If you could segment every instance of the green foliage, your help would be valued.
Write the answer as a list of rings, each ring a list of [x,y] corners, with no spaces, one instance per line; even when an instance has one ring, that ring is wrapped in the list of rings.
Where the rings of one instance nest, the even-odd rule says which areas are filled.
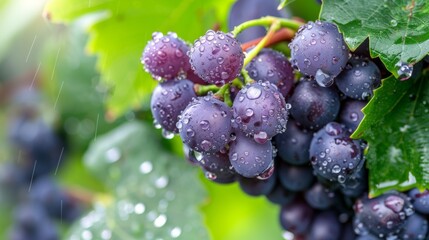
[[[97,239],[102,239],[106,236],[112,236],[108,239],[176,239],[208,239],[208,235],[202,222],[202,217],[197,208],[205,198],[205,192],[196,174],[198,169],[190,167],[184,160],[166,153],[160,145],[159,134],[150,126],[135,122],[131,122],[123,125],[106,135],[99,138],[90,148],[85,156],[85,160],[88,168],[103,181],[111,192],[112,196],[95,204],[95,209],[82,218],[75,226],[70,235],[72,239],[83,239],[89,235]]]
[[[367,157],[367,164],[370,170],[370,175],[369,182],[372,195],[377,195],[389,189],[407,190],[414,186],[421,188],[429,188],[429,153],[428,149],[429,143],[429,124],[427,117],[429,110],[429,82],[426,74],[421,77],[404,82],[401,82],[393,77],[388,78],[383,81],[382,87],[376,90],[374,96],[369,103],[363,110],[365,116],[359,127],[353,135],[353,137],[361,137],[368,141],[369,145]]]
[[[147,101],[156,83],[143,69],[139,59],[142,51],[154,31],[163,32],[173,31],[178,33],[180,37],[188,41],[192,41],[213,26],[215,9],[226,9],[232,1],[220,1],[210,0],[206,1],[188,0],[179,2],[174,0],[161,1],[151,0],[146,1],[134,0],[127,1],[115,0],[94,0],[86,1],[64,0],[50,1],[46,7],[46,14],[53,22],[69,22],[91,14],[89,32],[91,37],[88,46],[90,52],[98,55],[98,68],[102,74],[102,79],[111,89],[111,93],[107,101],[110,116],[118,116],[131,107],[139,107],[142,101]]]
[[[369,37],[371,56],[380,58],[388,70],[398,77],[396,64],[400,62],[411,63],[415,63],[421,60],[429,51],[429,2],[425,0],[364,0],[360,1],[352,0],[324,0],[320,18],[337,24],[340,30],[344,34],[345,40],[351,49],[356,49],[365,39]]]

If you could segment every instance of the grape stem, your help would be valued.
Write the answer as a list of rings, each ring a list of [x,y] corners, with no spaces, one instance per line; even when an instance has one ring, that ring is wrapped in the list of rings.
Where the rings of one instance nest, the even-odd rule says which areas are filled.
[[[231,84],[229,83],[224,85],[212,96],[220,100],[224,100],[224,96],[226,91],[230,91],[229,90]]]
[[[221,88],[215,85],[206,85],[194,84],[194,89],[195,93],[199,96],[207,95],[207,93],[212,92],[216,92],[220,90]]]
[[[229,86],[225,91],[223,97],[224,95],[224,100],[225,104],[226,104],[230,107],[231,107],[233,103],[231,99],[230,90]]]
[[[267,16],[261,18],[248,21],[245,22],[235,27],[231,33],[236,37],[238,34],[248,28],[258,26],[267,26],[267,27],[271,26],[275,23],[277,23],[282,27],[288,28],[297,31],[302,24],[302,23],[299,22],[295,20],[280,18],[271,16]]]
[[[244,67],[241,72],[242,75],[244,79],[245,84],[250,84],[254,82],[254,80],[249,76],[248,72]]]

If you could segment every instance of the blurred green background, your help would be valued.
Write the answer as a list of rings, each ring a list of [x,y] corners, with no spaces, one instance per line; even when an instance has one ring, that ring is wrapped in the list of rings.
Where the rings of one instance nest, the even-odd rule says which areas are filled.
[[[98,163],[91,165],[92,161],[97,161],[100,157],[98,141],[102,135],[122,125],[137,121],[149,126],[152,121],[148,107],[149,94],[156,84],[144,71],[139,61],[141,52],[153,31],[175,31],[182,38],[190,42],[210,28],[218,26],[225,31],[229,8],[235,0],[210,0],[206,1],[188,0],[179,1],[175,0],[156,1],[152,0],[135,1],[107,0],[0,0],[0,121],[1,125],[0,148],[0,158],[2,162],[13,161],[18,157],[7,141],[8,122],[14,114],[13,94],[23,89],[34,88],[41,92],[42,98],[38,104],[45,120],[67,136],[70,148],[66,160],[55,177],[66,188],[85,197],[88,214],[95,213],[100,206],[108,210],[125,198],[134,201],[145,196],[144,191],[140,196],[135,190],[145,178],[130,179],[126,177],[128,169],[139,165],[149,153],[156,161],[157,156],[168,158],[173,155],[184,164],[181,142],[177,137],[169,141],[160,139],[161,132],[153,130],[141,130],[147,136],[154,136],[137,145],[139,155],[133,157],[134,164],[110,165],[105,168]],[[231,240],[242,239],[282,239],[278,216],[279,207],[270,203],[263,197],[253,198],[242,193],[237,184],[219,185],[210,182],[190,165],[184,165],[191,170],[181,186],[186,186],[196,181],[201,182],[205,188],[196,187],[196,199],[186,200],[202,214],[202,222],[213,239]],[[317,19],[320,6],[313,0],[290,1],[287,6],[293,15],[308,20]],[[1,201],[0,238],[4,240],[11,222],[11,202]],[[80,220],[72,228],[66,225],[62,226],[64,239],[80,239]],[[130,232],[129,239],[150,239],[143,231]],[[145,221],[136,218],[130,220],[145,230]],[[106,226],[111,227],[114,237],[119,231],[115,224],[107,221]],[[182,174],[172,171],[169,176],[172,183]],[[177,166],[166,163],[166,171]],[[167,211],[168,214],[183,214],[176,211]],[[121,192],[121,186],[125,186],[126,195]],[[193,195],[192,187],[185,194]],[[114,213],[106,217],[119,218]],[[92,143],[92,150],[85,155]],[[178,207],[181,200],[176,197]]]

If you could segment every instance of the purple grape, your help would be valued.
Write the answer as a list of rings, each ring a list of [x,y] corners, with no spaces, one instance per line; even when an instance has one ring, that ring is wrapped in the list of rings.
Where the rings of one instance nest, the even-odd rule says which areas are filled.
[[[169,81],[159,84],[154,90],[152,94],[151,101],[151,110],[157,126],[158,124],[165,130],[171,132],[178,133],[178,129],[176,126],[177,121],[180,114],[192,100],[196,96],[195,92],[193,88],[194,84],[188,80],[177,80],[173,81]]]
[[[197,97],[188,105],[182,113],[177,124],[182,141],[192,149],[196,151],[210,153],[218,152],[224,148],[229,141],[232,132],[231,121],[232,116],[230,108],[223,102],[211,96]]]
[[[154,79],[159,80],[165,79],[166,80],[170,80],[176,78],[182,74],[184,74],[190,69],[189,58],[187,55],[189,48],[185,42],[182,39],[178,38],[176,33],[169,32],[166,36],[159,32],[155,32],[152,36],[152,40],[148,42],[142,54],[141,61],[146,71],[151,74]]]
[[[277,183],[272,191],[266,195],[266,198],[271,202],[278,205],[286,205],[292,202],[296,195],[295,193],[290,191],[286,189],[280,184]]]
[[[350,58],[344,70],[336,77],[335,81],[338,88],[342,93],[351,98],[359,100],[365,100],[369,98],[373,95],[373,90],[381,85],[381,74],[376,64],[367,58],[355,56]]]
[[[210,30],[208,30],[205,35],[200,37],[199,39],[195,41],[193,46],[189,52],[190,62],[195,73],[205,81],[210,84],[223,85],[230,82],[238,76],[243,66],[244,54],[238,41],[229,33],[217,32]]]
[[[335,77],[339,74],[346,65],[349,55],[349,51],[343,39],[343,37],[334,24],[327,22],[323,22],[319,21],[313,22],[310,21],[299,29],[289,46],[291,50],[291,59],[292,65],[302,73],[316,80],[319,85],[325,87],[332,85]]]
[[[246,135],[250,135],[257,142],[263,144],[277,134],[285,131],[288,115],[288,110],[284,98],[274,85],[268,82],[256,82],[246,86],[239,92],[234,101],[232,106],[235,123],[234,127],[241,129]]]
[[[345,128],[341,125],[335,122],[333,122],[328,124],[322,129],[317,132],[314,136],[311,143],[309,152],[314,171],[318,176],[328,180],[342,184],[355,175],[355,173],[359,171],[364,162],[359,141],[350,139],[346,132]]]
[[[331,211],[325,211],[318,214],[313,221],[310,230],[309,234],[307,238],[309,240],[339,240],[341,235],[341,224],[338,219],[335,213]]]
[[[242,177],[238,177],[238,180],[241,190],[247,194],[251,196],[255,196],[266,195],[270,193],[274,188],[276,184],[277,180],[276,171],[274,171],[274,174],[270,176],[270,177],[266,179],[250,178]]]
[[[427,239],[428,229],[428,222],[422,215],[415,213],[415,214],[411,215],[407,220],[400,235],[400,239],[407,240],[422,240]]]
[[[341,109],[339,115],[339,122],[345,125],[349,132],[352,133],[355,131],[362,120],[364,116],[364,115],[361,110],[366,104],[367,103],[363,101],[351,100],[345,100],[341,105]]]
[[[306,233],[310,226],[314,214],[314,210],[309,206],[301,199],[297,198],[292,203],[282,206],[280,214],[280,223],[283,228],[284,229],[291,232],[295,234],[302,234]]]
[[[318,130],[328,123],[334,121],[336,118],[340,108],[340,100],[337,92],[331,88],[322,88],[312,81],[304,80],[304,79],[299,82],[290,99],[291,108],[290,113],[297,122],[305,128],[313,130]]]
[[[293,191],[304,191],[309,188],[310,188],[314,180],[314,176],[312,172],[312,168],[309,166],[299,166],[289,165],[285,163],[281,162],[278,167],[278,175],[280,183],[287,189]]]
[[[229,153],[229,158],[233,167],[237,173],[245,177],[251,178],[256,177],[270,170],[273,166],[273,149],[272,145],[270,141],[268,141],[263,144],[256,143],[253,139],[247,137],[243,134],[237,134],[235,141],[231,142]]]
[[[261,50],[257,56],[253,59],[246,68],[251,78],[256,81],[268,81],[273,84],[277,86],[279,91],[281,92],[284,97],[288,96],[294,84],[294,73],[290,63],[286,57],[281,53],[277,51],[270,49],[265,48]]]
[[[275,143],[278,151],[277,153],[280,158],[284,161],[290,164],[295,165],[302,165],[308,163],[310,159],[308,150],[313,136],[313,132],[304,129],[300,129],[297,125],[295,120],[289,119],[287,123],[286,131],[275,136]]]
[[[429,191],[427,190],[422,191],[424,192],[420,192],[417,188],[413,188],[408,194],[409,198],[410,197],[414,207],[416,211],[422,214],[429,214]]]
[[[277,0],[266,0],[262,1],[258,0],[236,0],[232,6],[229,13],[228,23],[228,27],[230,31],[234,29],[234,27],[246,21],[263,17],[267,16],[271,16],[287,18],[291,15],[289,12],[282,10],[276,10],[279,3]],[[246,29],[239,34],[238,33],[237,39],[242,43],[246,42],[265,36],[266,32],[267,32],[265,28],[261,26],[253,27]]]
[[[412,205],[404,194],[393,191],[391,191],[375,198],[369,199],[366,196],[356,201],[354,208],[357,220],[362,226],[359,226],[367,229],[370,233],[381,238],[391,237],[396,235],[401,231],[409,216],[413,214],[414,212]]]
[[[319,182],[316,182],[312,187],[305,192],[305,199],[308,204],[313,208],[322,210],[327,209],[332,206],[333,206],[336,200],[336,193],[332,190],[324,186]]]
[[[213,153],[201,153],[202,158],[198,162],[201,167],[205,170],[205,175],[209,180],[214,180],[218,178],[225,179],[235,179],[236,173],[233,168],[229,160],[228,152],[223,151]]]

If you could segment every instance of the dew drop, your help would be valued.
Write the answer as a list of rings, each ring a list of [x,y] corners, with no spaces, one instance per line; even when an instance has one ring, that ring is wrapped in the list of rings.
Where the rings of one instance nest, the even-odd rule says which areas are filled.
[[[318,69],[316,72],[315,79],[319,86],[323,87],[327,87],[331,86],[334,82],[334,78],[333,78],[328,74],[324,73],[321,69]]]
[[[162,136],[166,139],[172,139],[174,137],[174,133],[164,129],[162,131]]]
[[[402,81],[407,80],[412,76],[413,70],[413,65],[405,63],[400,61],[395,66],[396,70],[397,68],[398,79]]]
[[[207,140],[203,140],[201,143],[201,148],[205,151],[209,151],[212,146],[212,143],[211,142]]]
[[[334,165],[332,169],[332,172],[335,173],[339,173],[341,171],[341,167],[338,165]]]
[[[396,27],[398,23],[397,22],[395,19],[393,19],[390,21],[390,25],[393,27]]]
[[[200,125],[201,129],[206,130],[208,130],[210,126],[210,123],[206,120],[202,120],[201,122],[200,120]]]
[[[262,90],[256,87],[252,86],[247,90],[246,95],[247,97],[252,100],[259,98],[262,94]]]

